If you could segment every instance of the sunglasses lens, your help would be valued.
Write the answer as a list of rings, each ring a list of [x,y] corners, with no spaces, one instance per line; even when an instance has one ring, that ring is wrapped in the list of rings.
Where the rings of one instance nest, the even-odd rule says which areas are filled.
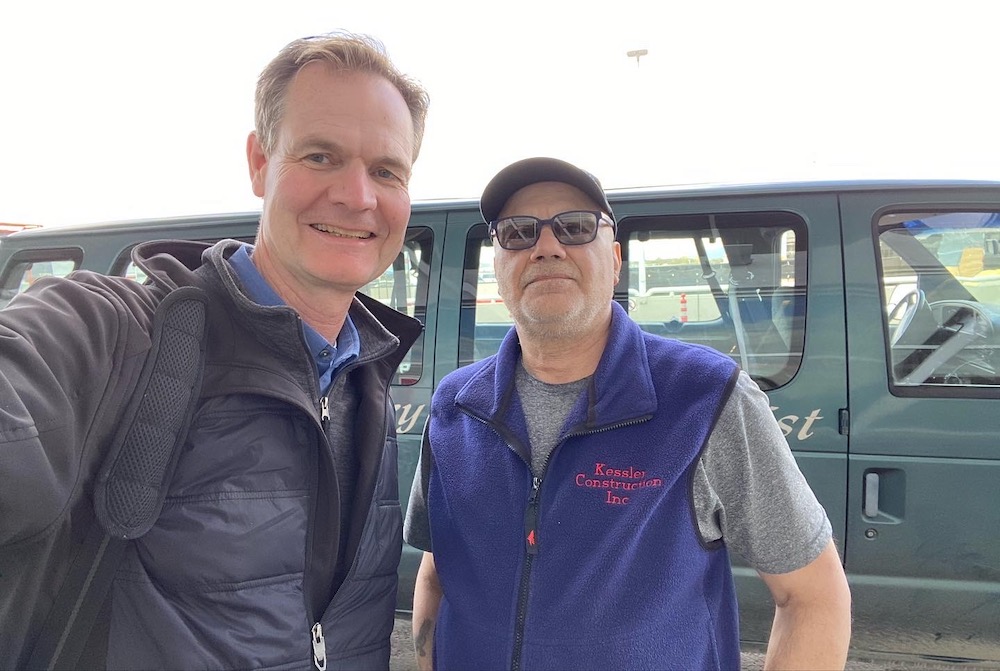
[[[567,245],[577,245],[589,243],[595,238],[599,222],[598,216],[594,212],[582,211],[572,211],[559,214],[553,220],[552,228],[558,241]]]
[[[498,221],[495,228],[498,241],[501,247],[510,250],[521,250],[531,248],[537,241],[537,220],[532,217],[509,217]]]
[[[494,231],[498,242],[502,248],[509,250],[522,250],[531,248],[536,244],[542,227],[550,223],[555,238],[563,245],[579,245],[586,244],[594,240],[600,223],[600,213],[585,211],[567,211],[559,214],[548,220],[542,220],[529,216],[515,216],[498,220],[494,225]]]

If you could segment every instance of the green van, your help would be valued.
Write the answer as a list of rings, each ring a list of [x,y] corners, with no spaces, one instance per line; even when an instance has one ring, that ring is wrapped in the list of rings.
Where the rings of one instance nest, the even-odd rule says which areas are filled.
[[[812,183],[611,191],[626,268],[614,298],[648,331],[709,346],[731,355],[769,395],[774,412],[800,466],[829,514],[854,595],[854,649],[912,655],[935,660],[1000,660],[1000,182],[816,182]],[[404,249],[387,273],[365,288],[368,294],[423,321],[426,330],[399,369],[393,391],[400,437],[400,497],[406,501],[433,387],[449,371],[494,353],[511,320],[497,292],[490,240],[475,201],[415,202]],[[253,239],[259,214],[244,214],[139,221],[17,232],[0,240],[0,306],[43,274],[64,274],[77,267],[143,279],[129,261],[130,248],[146,239],[169,238],[214,241],[222,238]],[[752,570],[735,560],[744,641],[766,642],[773,610],[766,588]],[[400,569],[399,608],[409,610],[419,551],[406,547]]]

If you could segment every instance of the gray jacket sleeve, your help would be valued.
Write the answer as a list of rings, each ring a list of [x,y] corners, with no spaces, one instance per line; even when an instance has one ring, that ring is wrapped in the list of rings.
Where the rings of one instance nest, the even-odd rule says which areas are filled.
[[[100,437],[113,431],[117,412],[130,394],[129,384],[134,381],[149,347],[147,311],[139,292],[130,293],[125,280],[87,274],[81,274],[83,281],[52,278],[42,279],[0,311],[0,483],[0,548],[26,540],[47,530],[64,512],[75,492],[88,487],[101,457],[93,447]]]
[[[404,541],[414,547],[428,552],[432,552],[429,517],[427,506],[427,494],[433,457],[431,453],[428,436],[430,421],[425,423],[421,452],[413,480],[403,528]]]

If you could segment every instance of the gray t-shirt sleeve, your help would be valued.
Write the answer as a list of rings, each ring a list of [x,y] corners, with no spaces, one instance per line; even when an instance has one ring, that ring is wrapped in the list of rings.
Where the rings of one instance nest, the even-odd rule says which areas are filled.
[[[710,437],[694,474],[693,495],[699,529],[706,543],[721,539],[755,569],[770,574],[787,573],[805,566],[818,556],[832,537],[832,528],[824,508],[819,503],[798,467],[769,406],[768,398],[745,372],[741,371],[737,382]]]
[[[428,552],[432,551],[429,519],[427,505],[427,491],[433,457],[430,450],[428,433],[430,422],[425,422],[420,455],[412,483],[410,496],[404,521],[403,532],[404,540],[411,546]]]

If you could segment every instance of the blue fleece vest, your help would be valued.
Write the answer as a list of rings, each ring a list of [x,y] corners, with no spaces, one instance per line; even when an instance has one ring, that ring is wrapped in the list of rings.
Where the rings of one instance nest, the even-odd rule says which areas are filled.
[[[702,546],[692,504],[692,472],[736,378],[736,364],[716,351],[645,334],[614,304],[611,336],[590,388],[572,410],[542,479],[534,482],[529,467],[527,430],[513,381],[520,349],[515,331],[508,334],[496,356],[447,375],[435,394],[429,431],[433,462],[427,495],[435,563],[445,593],[437,619],[434,651],[436,669],[569,669],[650,668],[707,669],[740,667],[737,607],[728,556],[724,545]]]

